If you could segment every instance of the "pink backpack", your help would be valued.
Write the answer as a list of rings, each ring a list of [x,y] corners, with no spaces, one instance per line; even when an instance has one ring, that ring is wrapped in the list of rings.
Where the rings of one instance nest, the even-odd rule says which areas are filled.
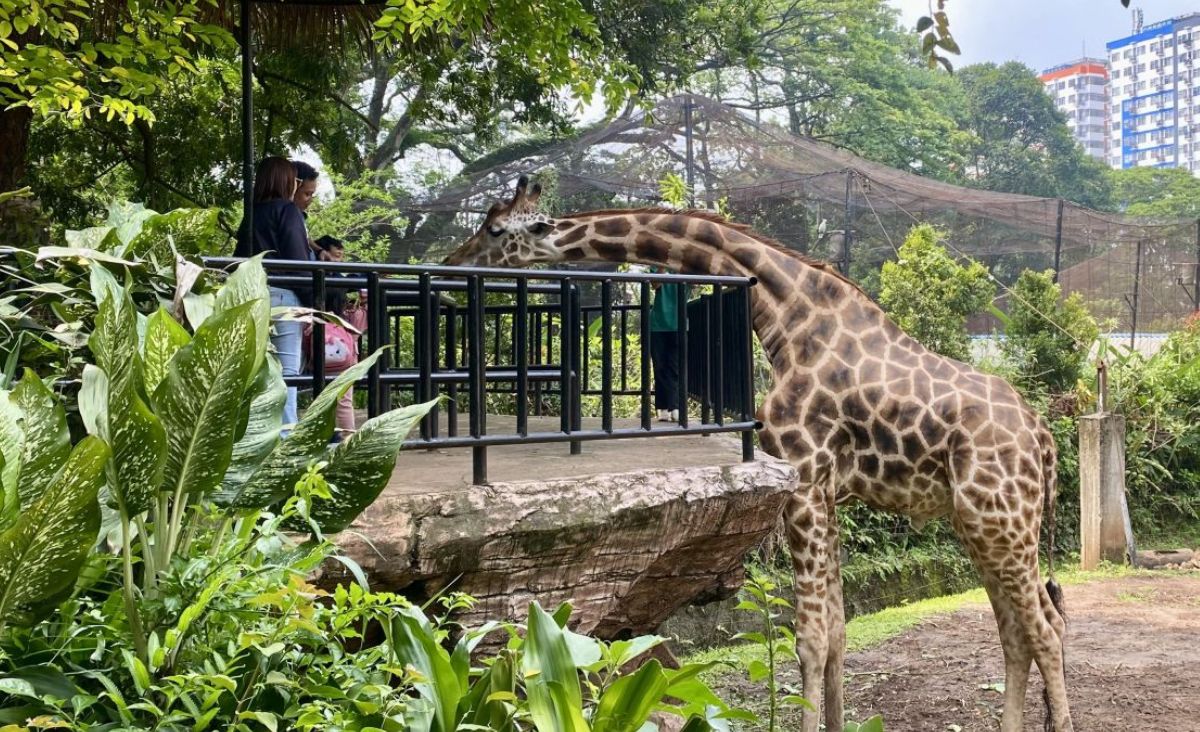
[[[324,366],[327,373],[338,373],[348,368],[358,362],[358,340],[357,336],[339,325],[325,322],[324,329],[324,345],[325,359]],[[304,330],[305,352],[310,354],[309,358],[311,363],[311,352],[312,328],[310,324]]]

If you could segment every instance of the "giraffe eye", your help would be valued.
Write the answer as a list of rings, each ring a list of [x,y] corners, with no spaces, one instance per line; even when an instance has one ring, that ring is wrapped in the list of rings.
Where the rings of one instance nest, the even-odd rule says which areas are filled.
[[[550,224],[545,222],[537,222],[530,227],[531,232],[536,236],[542,236],[549,232],[551,228]]]
[[[497,226],[493,226],[488,229],[489,234],[494,237],[498,237],[502,235],[505,230],[501,227]]]

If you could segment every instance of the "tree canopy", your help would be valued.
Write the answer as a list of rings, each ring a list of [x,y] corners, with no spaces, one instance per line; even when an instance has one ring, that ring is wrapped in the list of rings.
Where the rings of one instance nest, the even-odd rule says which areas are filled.
[[[1114,171],[1110,173],[1113,186],[1113,200],[1115,209],[1128,215],[1165,220],[1190,219],[1200,219],[1200,179],[1186,169],[1176,168],[1139,167]]]
[[[1104,209],[1109,206],[1111,192],[1104,164],[1088,156],[1072,137],[1062,113],[1058,110],[1033,71],[1017,61],[999,65],[988,63],[964,67],[956,76],[964,91],[967,108],[967,124],[974,137],[968,148],[969,166],[976,184],[985,189],[1040,196],[1063,198],[1088,207]]]

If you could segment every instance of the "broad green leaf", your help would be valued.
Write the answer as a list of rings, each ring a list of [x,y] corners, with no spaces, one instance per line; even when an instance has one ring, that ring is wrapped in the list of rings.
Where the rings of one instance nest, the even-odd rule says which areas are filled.
[[[203,323],[213,314],[215,299],[211,293],[198,294],[190,293],[183,297],[183,308],[188,322],[194,330],[198,330]]]
[[[619,668],[632,661],[643,654],[665,642],[666,638],[654,635],[645,635],[626,640],[613,642],[610,646],[610,652],[614,666]]]
[[[22,449],[24,438],[21,426],[21,412],[11,400],[11,393],[7,391],[0,391],[0,532],[13,523],[20,509],[19,490],[19,474],[21,469]]]
[[[770,674],[768,666],[760,660],[752,660],[747,669],[750,681],[757,682],[767,678]]]
[[[107,440],[108,416],[108,378],[103,370],[92,364],[85,364],[82,374],[81,385],[78,397],[78,408],[87,433]]]
[[[587,726],[582,717],[582,703],[577,669],[574,664],[562,630],[552,616],[546,613],[537,602],[530,604],[522,665],[531,719],[540,732],[586,732]]]
[[[104,267],[98,265],[89,266],[90,290],[97,307],[108,297],[119,297],[123,289],[115,276]]]
[[[729,708],[702,679],[701,674],[718,666],[719,661],[701,664],[687,664],[677,670],[667,670],[668,686],[664,694],[684,701],[683,711],[702,715],[710,706],[723,710]]]
[[[0,691],[39,699],[43,696],[53,696],[67,701],[79,692],[68,676],[57,668],[47,665],[36,665],[15,669],[0,676]]]
[[[343,530],[376,499],[387,484],[395,468],[396,456],[408,434],[417,423],[438,401],[434,400],[422,404],[412,405],[386,413],[367,421],[361,428],[331,451],[328,464],[323,473],[332,494],[332,500],[317,500],[310,509],[312,517],[323,532],[331,533]],[[599,658],[598,647],[594,657]]]
[[[457,710],[464,690],[452,668],[448,653],[439,643],[431,626],[420,609],[414,606],[402,607],[392,620],[389,640],[398,663],[419,673],[420,677],[413,685],[419,695],[434,706],[434,732],[454,732],[457,728]]]
[[[366,373],[379,357],[381,352],[376,352],[343,372],[318,395],[304,412],[297,424],[287,437],[279,442],[232,499],[230,505],[239,508],[259,508],[268,506],[290,495],[311,459],[324,453],[334,430],[336,404],[341,395]]]
[[[83,249],[92,249],[101,251],[110,249],[114,244],[118,243],[114,229],[110,226],[100,226],[76,230],[68,230],[64,232],[64,238],[69,247]]]
[[[266,274],[262,264],[262,255],[258,255],[243,262],[227,280],[217,295],[214,311],[218,313],[248,302],[255,303],[252,312],[256,331],[256,357],[252,374],[257,375],[266,354],[269,338],[271,303]]]
[[[507,655],[500,655],[487,667],[471,687],[460,703],[459,712],[463,715],[460,725],[473,724],[493,730],[504,732],[510,732],[516,729],[505,703],[517,701],[517,690],[512,658]]]
[[[219,505],[228,505],[235,501],[242,488],[278,443],[283,411],[287,393],[278,359],[271,357],[266,359],[247,395],[251,397],[247,425],[243,435],[234,446],[231,461],[220,488],[212,499]]]
[[[124,253],[124,249],[142,232],[143,226],[148,220],[157,215],[157,212],[147,208],[142,203],[114,201],[108,207],[107,224],[113,228],[122,247],[122,256]]]
[[[652,659],[632,674],[620,677],[606,689],[598,704],[592,723],[592,732],[636,732],[661,700],[668,685],[668,680],[657,660]]]
[[[191,337],[187,330],[175,320],[165,308],[160,307],[148,320],[144,348],[145,353],[143,371],[146,392],[152,395],[168,371],[168,364],[177,351],[190,342]]]
[[[278,726],[278,719],[275,714],[269,712],[255,711],[241,712],[238,719],[251,720],[256,721],[271,732],[277,732]]]
[[[185,256],[219,255],[228,253],[225,246],[229,239],[219,226],[219,210],[213,209],[185,208],[151,216],[144,221],[141,230],[125,249],[126,256],[136,256],[140,258],[157,258],[161,261],[168,261],[177,252]]]
[[[883,717],[876,715],[857,726],[858,732],[884,732],[884,726]]]
[[[75,447],[57,478],[17,521],[0,536],[0,620],[21,605],[38,602],[72,585],[96,538],[100,521],[100,509],[97,498],[105,464],[110,454],[107,445],[98,438],[88,435]]]
[[[82,248],[51,246],[45,246],[38,249],[36,257],[38,262],[49,259],[72,259],[82,262],[100,262],[135,267],[141,267],[140,263],[128,260],[90,248]]]
[[[94,332],[88,342],[99,366],[104,372],[108,380],[107,425],[100,428],[112,448],[112,460],[108,470],[110,487],[120,506],[131,517],[149,509],[161,480],[163,463],[166,456],[166,435],[160,419],[152,413],[141,397],[141,370],[135,308],[127,292],[121,291],[118,296],[105,298],[100,304]]]
[[[564,627],[564,637],[572,655],[573,663],[578,667],[585,669],[601,662],[602,654],[600,641],[592,637],[576,633]]]
[[[25,511],[51,484],[71,451],[70,439],[65,412],[55,396],[32,371],[27,369],[23,377],[13,390],[10,398],[13,404],[21,411],[23,439],[18,490],[21,511]]]
[[[209,318],[198,330],[192,342],[180,349],[170,361],[167,374],[156,389],[154,403],[167,433],[167,452],[162,485],[166,491],[181,491],[186,494],[207,492],[218,485],[229,465],[245,386],[254,358],[255,333],[250,310],[252,304],[248,303]]]

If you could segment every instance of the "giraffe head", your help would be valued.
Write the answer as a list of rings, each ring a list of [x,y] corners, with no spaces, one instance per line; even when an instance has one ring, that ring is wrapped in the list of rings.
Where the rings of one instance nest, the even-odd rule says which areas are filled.
[[[515,194],[507,203],[497,202],[489,210],[480,229],[446,259],[445,264],[520,268],[535,263],[555,262],[564,259],[557,248],[551,245],[547,238],[554,228],[549,216],[536,210],[541,191],[540,182],[529,186],[528,178],[522,174],[518,181]]]

